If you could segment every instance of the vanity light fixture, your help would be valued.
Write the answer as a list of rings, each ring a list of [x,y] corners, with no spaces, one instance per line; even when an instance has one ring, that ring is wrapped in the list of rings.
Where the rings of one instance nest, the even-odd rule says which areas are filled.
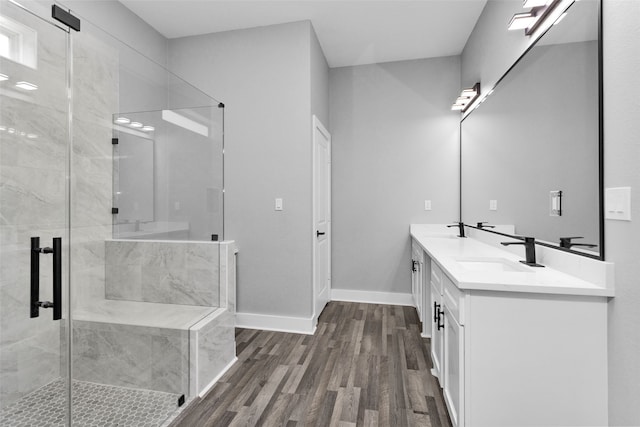
[[[460,96],[456,100],[451,109],[455,111],[465,112],[473,103],[480,95],[480,83],[478,82],[471,88],[467,88],[463,89]]]
[[[17,82],[15,86],[21,89],[29,91],[33,91],[38,89],[38,86],[34,84],[24,81],[19,81],[21,82]]]
[[[114,122],[118,124],[128,124],[132,121],[131,120],[125,117],[119,117],[115,119]]]
[[[151,132],[155,130],[155,127],[148,125],[146,125],[142,127],[142,131]]]
[[[0,81],[5,81],[9,79],[9,76],[0,73]]]
[[[518,30],[525,29],[525,30],[534,24],[536,20],[536,16],[531,12],[520,13],[516,14],[512,17],[508,27],[509,30]]]
[[[132,128],[142,128],[143,126],[143,124],[138,122],[131,122],[130,125]]]
[[[559,3],[561,3],[561,0],[523,0],[523,8],[531,8],[529,11],[515,14],[511,19],[508,26],[508,30],[525,30],[525,35],[529,36],[533,34],[542,24]]]

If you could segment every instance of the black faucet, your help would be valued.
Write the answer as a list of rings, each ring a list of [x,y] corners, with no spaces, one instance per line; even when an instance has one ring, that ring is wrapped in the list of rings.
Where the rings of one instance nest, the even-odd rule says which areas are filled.
[[[488,228],[495,228],[495,226],[488,225],[484,225],[488,223],[486,222],[478,222],[476,227],[479,229]]]
[[[596,247],[598,246],[594,244],[578,243],[574,243],[573,244],[572,239],[580,239],[584,237],[561,237],[560,240],[560,247],[563,248],[569,249],[574,246],[587,247],[591,248]]]
[[[447,227],[458,227],[459,229],[459,233],[458,237],[464,238],[466,237],[465,234],[464,223],[462,222],[456,222],[456,223],[451,225],[447,225]]]
[[[535,238],[531,237],[524,237],[524,241],[520,242],[501,242],[501,244],[505,246],[512,245],[525,245],[525,251],[526,259],[520,262],[526,265],[534,267],[544,267],[543,265],[536,263],[535,242]]]

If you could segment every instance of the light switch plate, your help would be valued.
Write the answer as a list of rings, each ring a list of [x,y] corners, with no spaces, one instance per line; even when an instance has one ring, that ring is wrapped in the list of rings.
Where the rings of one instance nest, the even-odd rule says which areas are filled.
[[[605,189],[605,219],[631,221],[631,187],[619,187],[615,188],[609,188]]]
[[[490,200],[489,207],[490,210],[492,211],[496,211],[497,209],[497,200]]]
[[[424,203],[424,209],[425,211],[429,211],[433,209],[432,208],[431,200],[425,200]]]
[[[278,211],[282,211],[283,209],[283,199],[281,198],[276,198],[275,201],[275,210]]]

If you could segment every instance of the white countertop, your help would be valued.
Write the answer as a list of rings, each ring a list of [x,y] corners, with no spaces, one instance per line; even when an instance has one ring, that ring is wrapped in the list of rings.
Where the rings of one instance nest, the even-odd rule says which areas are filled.
[[[462,290],[481,290],[593,296],[614,296],[614,290],[581,279],[549,267],[530,267],[518,262],[524,258],[524,247],[521,256],[471,238],[457,238],[458,228],[447,228],[443,225],[411,225],[410,234],[433,260],[439,265],[447,276]],[[520,271],[474,271],[463,268],[458,261],[476,259],[503,259],[517,263]]]

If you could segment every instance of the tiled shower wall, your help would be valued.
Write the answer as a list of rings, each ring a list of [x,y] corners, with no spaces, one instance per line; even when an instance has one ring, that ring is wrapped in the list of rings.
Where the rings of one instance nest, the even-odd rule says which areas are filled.
[[[219,258],[220,244],[208,242],[151,241],[129,240],[108,240],[106,244],[106,274],[105,293],[107,299],[138,301],[219,307]]]
[[[38,76],[44,76],[46,82],[39,82],[39,89],[24,97],[3,97],[3,109],[2,124],[38,134],[36,139],[3,136],[1,161],[2,181],[0,195],[3,205],[1,222],[2,236],[0,243],[3,259],[0,281],[0,318],[2,334],[0,338],[0,399],[4,407],[63,374],[66,360],[61,357],[61,327],[66,320],[52,321],[51,310],[41,310],[41,317],[29,319],[29,272],[30,236],[41,236],[41,246],[50,246],[52,237],[63,237],[63,273],[66,278],[69,273],[66,268],[69,244],[66,226],[67,202],[71,205],[71,255],[74,268],[70,277],[77,303],[97,296],[104,287],[104,240],[110,236],[111,228],[110,206],[112,194],[111,114],[118,109],[118,53],[87,33],[73,40],[73,148],[71,158],[70,194],[66,194],[66,164],[68,141],[68,96],[66,88],[66,41],[64,37],[47,37],[48,31],[38,19],[25,14],[15,18],[39,31],[38,56]],[[41,299],[51,300],[51,256],[41,256]]]

